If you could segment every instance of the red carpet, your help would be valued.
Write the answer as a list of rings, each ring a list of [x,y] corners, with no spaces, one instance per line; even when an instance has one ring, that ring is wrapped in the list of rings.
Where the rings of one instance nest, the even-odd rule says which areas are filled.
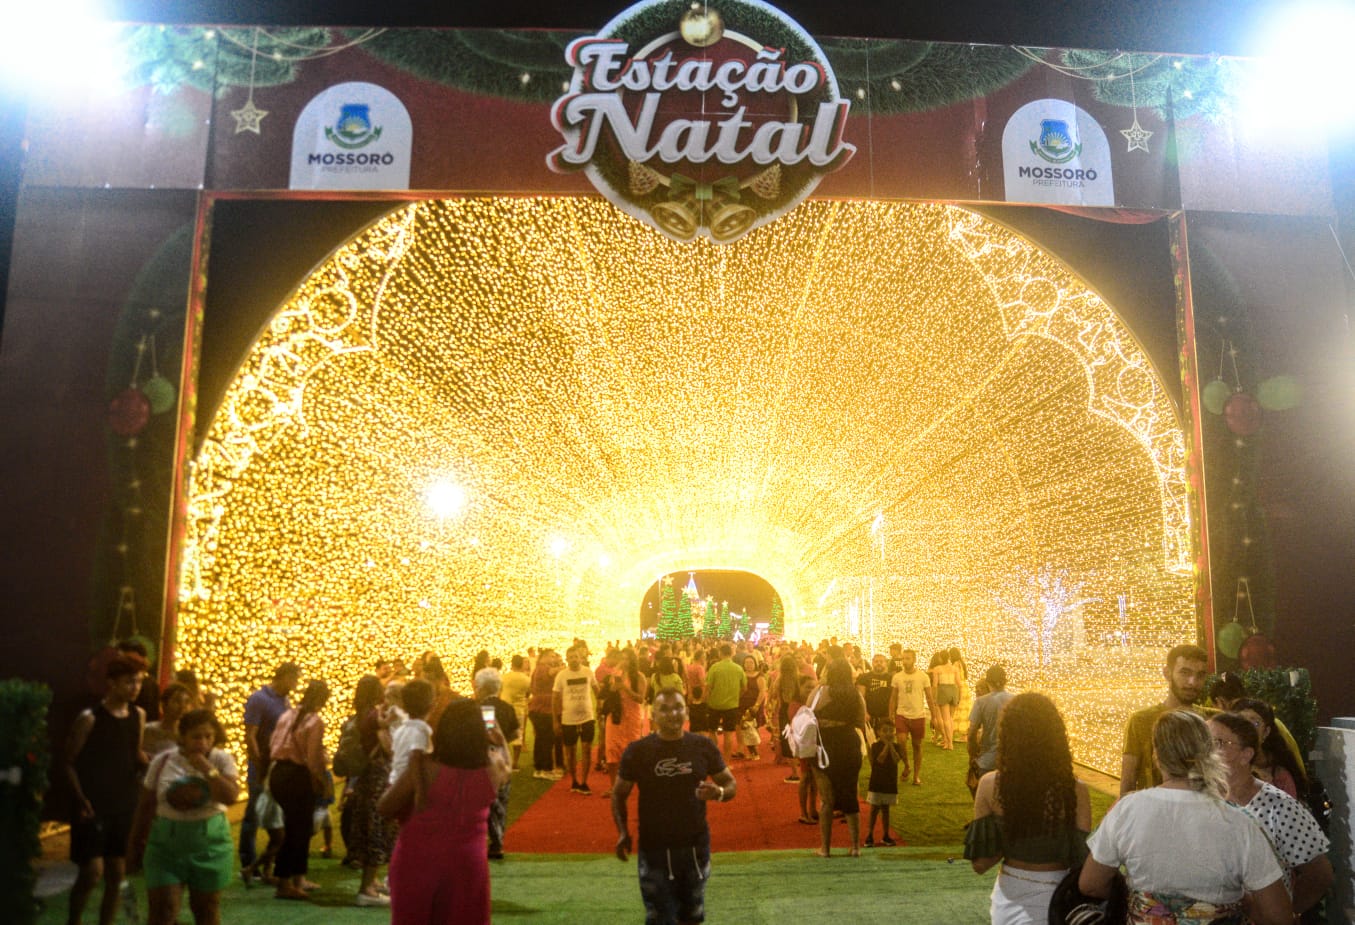
[[[782,782],[789,773],[789,766],[775,764],[765,741],[767,734],[764,729],[760,761],[732,761],[738,788],[736,798],[726,803],[710,803],[706,811],[712,834],[712,848],[717,851],[814,848],[818,845],[818,828],[798,823],[797,785]],[[593,793],[592,797],[571,793],[568,777],[559,782],[528,808],[509,829],[505,839],[508,851],[530,853],[606,853],[614,850],[617,836],[609,801],[598,797],[610,783],[607,776],[594,770],[587,778]],[[635,836],[638,795],[633,791],[630,801],[630,829]],[[845,832],[834,834],[834,843],[846,844]],[[863,814],[870,811],[862,800]]]

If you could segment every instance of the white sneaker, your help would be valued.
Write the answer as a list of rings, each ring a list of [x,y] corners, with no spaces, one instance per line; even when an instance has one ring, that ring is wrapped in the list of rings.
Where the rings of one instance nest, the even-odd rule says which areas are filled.
[[[356,895],[355,906],[362,907],[389,907],[391,902],[389,896],[377,894],[376,895],[360,892]]]
[[[551,780],[560,780],[564,777],[564,773],[562,769],[556,769],[548,773],[550,773]]]

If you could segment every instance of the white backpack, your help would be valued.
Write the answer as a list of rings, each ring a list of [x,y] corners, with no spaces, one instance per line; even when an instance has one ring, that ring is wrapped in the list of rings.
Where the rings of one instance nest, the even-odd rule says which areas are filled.
[[[797,711],[783,731],[793,753],[798,758],[818,758],[818,765],[821,769],[828,767],[828,757],[820,742],[818,722],[814,710],[821,694],[821,690],[816,690],[810,702]]]

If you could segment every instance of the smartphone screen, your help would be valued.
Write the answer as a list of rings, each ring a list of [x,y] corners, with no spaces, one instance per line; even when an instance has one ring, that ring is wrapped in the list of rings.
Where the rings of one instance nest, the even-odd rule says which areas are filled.
[[[481,705],[481,711],[484,722],[487,729],[493,729],[496,725],[496,715],[494,705]]]

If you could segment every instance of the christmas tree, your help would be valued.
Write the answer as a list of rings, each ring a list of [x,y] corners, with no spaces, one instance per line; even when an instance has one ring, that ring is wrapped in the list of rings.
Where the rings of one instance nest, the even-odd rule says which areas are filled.
[[[717,638],[724,639],[732,639],[732,630],[730,614],[728,602],[724,601],[721,605],[717,634]]]
[[[694,635],[694,630],[691,606],[691,601],[687,594],[683,593],[679,599],[675,621],[675,638],[688,639]]]
[[[751,618],[745,609],[739,621],[739,631],[744,639],[750,639],[752,632],[752,623]]]
[[[678,622],[678,614],[673,585],[672,576],[665,576],[661,581],[661,592],[659,610],[659,617],[656,630],[657,637],[662,640],[674,640],[680,638]]]
[[[717,609],[713,597],[707,597],[705,603],[705,609],[703,625],[703,636],[707,638],[716,638],[718,634]]]
[[[784,635],[784,612],[782,603],[779,595],[774,594],[771,608],[771,612],[769,624],[769,633],[778,636]]]

